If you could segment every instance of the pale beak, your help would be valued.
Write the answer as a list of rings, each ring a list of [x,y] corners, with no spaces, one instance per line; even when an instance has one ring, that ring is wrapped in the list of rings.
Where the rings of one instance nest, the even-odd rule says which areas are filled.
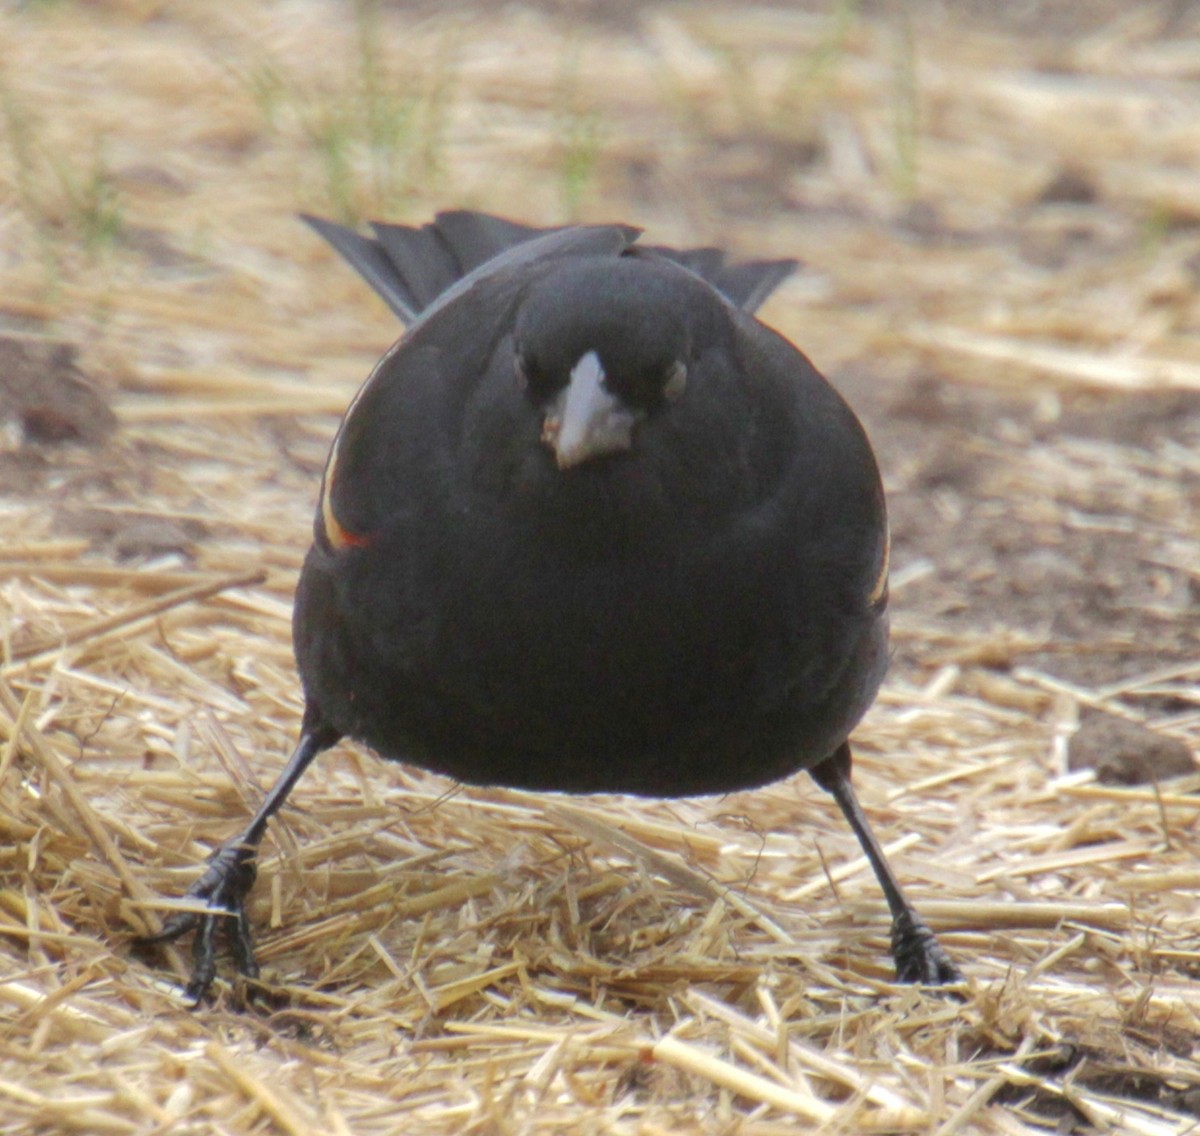
[[[632,444],[633,429],[639,415],[604,387],[604,373],[596,352],[587,352],[573,367],[568,384],[551,402],[543,422],[542,441],[553,449],[559,469],[567,469],[595,457],[628,450]]]

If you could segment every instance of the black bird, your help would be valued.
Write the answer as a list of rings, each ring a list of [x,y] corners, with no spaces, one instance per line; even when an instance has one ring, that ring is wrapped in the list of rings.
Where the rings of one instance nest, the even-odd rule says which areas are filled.
[[[331,448],[294,608],[294,647],[307,702],[299,742],[285,770],[248,826],[219,847],[188,896],[207,905],[206,913],[173,913],[154,942],[196,931],[188,996],[199,1001],[215,977],[217,931],[226,930],[240,971],[257,975],[245,909],[264,828],[314,757],[343,737],[468,783],[576,793],[615,792],[667,797],[746,790],[806,769],[837,801],[878,876],[893,917],[892,949],[899,981],[942,984],[963,978],[901,891],[853,793],[848,736],[874,699],[887,664],[888,535],[883,492],[871,447],[854,413],[801,353],[751,314],[796,265],[786,259],[729,264],[715,248],[680,251],[636,244],[640,231],[620,224],[537,229],[475,212],[447,212],[421,228],[375,224],[373,239],[317,218],[304,218],[362,274],[408,327],[356,394]]]

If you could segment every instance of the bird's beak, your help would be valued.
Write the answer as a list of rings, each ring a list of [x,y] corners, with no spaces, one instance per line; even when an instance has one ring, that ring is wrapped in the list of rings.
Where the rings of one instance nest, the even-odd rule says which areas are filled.
[[[543,422],[542,441],[553,449],[559,469],[567,469],[595,457],[630,449],[637,414],[603,386],[604,374],[596,352],[587,352],[572,369],[568,385],[552,400]]]

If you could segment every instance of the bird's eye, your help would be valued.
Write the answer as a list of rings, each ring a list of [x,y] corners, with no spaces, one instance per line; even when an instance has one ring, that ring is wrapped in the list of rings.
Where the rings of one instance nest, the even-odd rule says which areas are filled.
[[[669,369],[662,389],[665,400],[669,402],[677,401],[685,390],[687,379],[687,365],[681,360],[676,360]]]

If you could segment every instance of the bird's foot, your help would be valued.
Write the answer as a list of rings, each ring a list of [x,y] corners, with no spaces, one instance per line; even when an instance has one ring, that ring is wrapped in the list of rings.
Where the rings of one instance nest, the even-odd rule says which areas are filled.
[[[920,917],[910,910],[894,920],[892,930],[892,954],[895,962],[897,982],[936,986],[965,982],[965,976],[943,950],[932,931]]]
[[[238,971],[248,978],[258,978],[259,970],[254,954],[245,908],[245,899],[256,880],[256,847],[246,841],[243,833],[219,846],[209,858],[208,869],[187,892],[184,898],[206,904],[207,911],[181,911],[171,914],[157,934],[142,937],[141,944],[154,945],[173,941],[195,930],[192,952],[192,975],[185,988],[185,996],[196,1006],[203,1000],[216,976],[217,940],[219,931],[223,929],[230,943]]]

